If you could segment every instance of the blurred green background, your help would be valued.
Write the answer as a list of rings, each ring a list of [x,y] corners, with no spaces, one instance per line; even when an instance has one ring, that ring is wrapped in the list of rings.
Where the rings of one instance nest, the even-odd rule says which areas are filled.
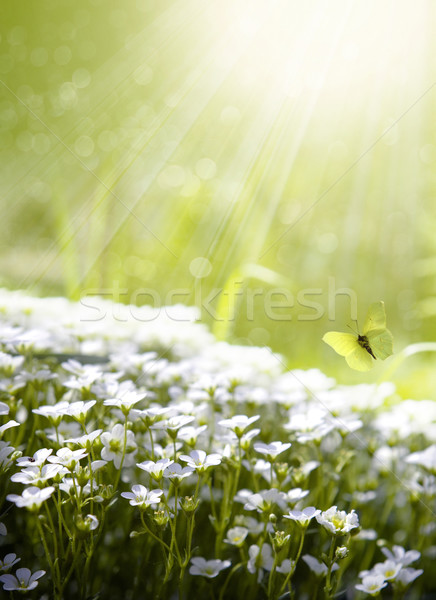
[[[202,317],[219,337],[242,343],[268,345],[284,354],[292,366],[317,366],[348,381],[374,379],[374,375],[354,375],[334,352],[319,341],[325,331],[352,324],[348,296],[332,296],[332,289],[349,288],[357,300],[361,324],[370,302],[384,299],[397,351],[410,343],[436,339],[436,121],[435,4],[432,0],[383,2],[259,0],[114,0],[17,2],[1,1],[0,90],[1,160],[0,285],[41,295],[64,295],[76,299],[90,292],[111,292],[123,302],[202,304]],[[403,377],[431,390],[436,381],[430,358],[423,354],[403,370]],[[321,305],[317,311],[301,295]]]

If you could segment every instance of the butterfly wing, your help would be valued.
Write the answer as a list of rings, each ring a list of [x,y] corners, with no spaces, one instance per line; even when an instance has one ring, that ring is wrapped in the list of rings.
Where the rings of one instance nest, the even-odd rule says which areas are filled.
[[[335,332],[328,332],[322,337],[323,341],[329,345],[340,355],[345,357],[354,351],[355,349],[360,347],[358,343],[355,335],[347,333]]]
[[[363,330],[363,335],[367,335],[369,331],[374,330],[380,330],[386,328],[386,316],[385,309],[383,301],[379,301],[374,303],[370,305],[364,325]]]
[[[373,365],[371,355],[363,348],[359,344],[355,335],[347,333],[333,332],[328,332],[323,337],[323,341],[332,347],[336,352],[342,356],[344,356],[349,366],[355,370],[364,371],[371,369]]]
[[[373,360],[371,356],[366,349],[362,348],[358,343],[356,348],[350,353],[345,357],[348,364],[351,368],[360,371],[367,371],[371,369],[373,365]]]
[[[381,360],[385,359],[393,354],[393,337],[391,333],[388,329],[385,328],[381,329],[375,329],[369,330],[366,334],[368,341],[370,345],[371,349],[376,357]]]

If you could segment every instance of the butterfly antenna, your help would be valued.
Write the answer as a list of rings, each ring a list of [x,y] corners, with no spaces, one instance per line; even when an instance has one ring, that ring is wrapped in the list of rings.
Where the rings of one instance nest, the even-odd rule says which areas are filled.
[[[357,330],[356,332],[350,325],[347,325],[353,332],[354,333],[357,335],[359,335]],[[357,322],[356,323],[357,325]]]

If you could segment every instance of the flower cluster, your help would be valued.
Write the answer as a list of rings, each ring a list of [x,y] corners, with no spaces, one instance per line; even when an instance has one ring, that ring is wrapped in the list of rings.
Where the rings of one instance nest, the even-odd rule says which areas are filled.
[[[418,551],[414,550],[406,551],[402,546],[394,545],[392,551],[385,547],[382,548],[382,552],[386,557],[386,561],[375,564],[371,570],[364,570],[359,573],[362,583],[355,585],[356,589],[373,596],[378,595],[382,589],[391,584],[396,592],[400,594],[404,594],[405,590],[411,585],[413,581],[423,573],[423,569],[418,569],[410,568],[409,565],[419,559],[421,555]]]
[[[266,348],[244,348],[215,341],[205,328],[192,320],[176,321],[144,308],[142,322],[107,318],[103,323],[80,319],[80,306],[58,299],[43,301],[4,292],[0,326],[0,488],[6,492],[1,497],[0,580],[5,591],[26,591],[37,587],[56,600],[80,597],[172,597],[209,596],[206,585],[213,586],[218,598],[313,597],[319,588],[329,600],[347,588],[347,595],[403,594],[413,585],[417,595],[436,589],[431,563],[436,555],[436,530],[431,509],[436,495],[436,411],[431,403],[400,399],[393,384],[341,386],[317,369],[284,371],[282,360]],[[115,314],[121,307],[101,301],[100,309]],[[14,567],[21,560],[32,569]],[[419,570],[409,566],[419,560]]]

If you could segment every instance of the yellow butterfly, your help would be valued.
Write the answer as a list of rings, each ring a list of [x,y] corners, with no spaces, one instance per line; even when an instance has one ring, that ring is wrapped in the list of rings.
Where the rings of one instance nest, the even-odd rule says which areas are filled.
[[[346,361],[351,368],[361,371],[366,371],[371,369],[373,365],[373,359],[377,359],[384,360],[393,353],[393,337],[390,331],[386,327],[386,318],[384,302],[380,301],[372,304],[369,308],[362,334],[354,335],[355,334],[336,332],[329,332],[324,335],[322,339],[329,345],[340,355],[345,357]]]

